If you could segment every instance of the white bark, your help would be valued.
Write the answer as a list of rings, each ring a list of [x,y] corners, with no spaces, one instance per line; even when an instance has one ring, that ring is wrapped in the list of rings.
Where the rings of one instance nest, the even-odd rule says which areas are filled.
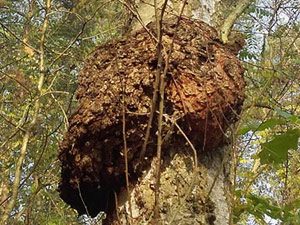
[[[186,2],[189,3],[185,7],[184,16],[186,16],[194,19],[198,19],[203,21],[211,25],[215,24],[214,23],[214,15],[216,11],[217,6],[221,0],[190,0]],[[142,19],[144,26],[150,22],[155,20],[154,11],[155,13],[154,4],[154,0],[137,0],[138,9],[137,7],[138,16]],[[180,11],[183,6],[183,0],[168,0],[167,14],[174,14],[179,15]],[[138,20],[134,25],[133,31],[137,29],[142,28],[142,24]],[[157,0],[157,8],[161,8],[165,0]]]

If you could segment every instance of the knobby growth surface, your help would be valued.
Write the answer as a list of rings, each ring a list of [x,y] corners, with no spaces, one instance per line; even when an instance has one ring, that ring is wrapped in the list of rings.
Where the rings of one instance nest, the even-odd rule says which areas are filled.
[[[99,47],[87,61],[79,76],[79,82],[77,94],[79,106],[76,112],[69,118],[70,124],[68,131],[60,145],[61,179],[59,189],[61,198],[80,214],[86,213],[93,217],[101,210],[111,215],[115,209],[115,195],[121,192],[126,187],[123,130],[123,110],[125,106],[126,129],[125,133],[127,145],[130,182],[137,182],[141,171],[135,170],[135,166],[140,163],[146,168],[150,163],[156,148],[156,123],[153,124],[149,142],[144,161],[139,162],[139,156],[143,143],[152,101],[153,85],[157,68],[156,43],[145,29],[141,29],[125,39],[110,42]],[[193,144],[199,149],[209,151],[225,144],[224,138],[226,129],[238,118],[244,98],[244,88],[243,69],[235,54],[239,49],[239,44],[228,46],[222,44],[218,37],[216,30],[203,22],[182,18],[177,29],[176,20],[170,19],[163,21],[163,35],[164,57],[166,57],[173,39],[174,45],[166,79],[165,96],[165,117],[163,152],[166,153],[170,147],[186,141],[170,121],[175,121],[179,124]],[[146,26],[151,32],[155,33],[155,24],[151,23]]]

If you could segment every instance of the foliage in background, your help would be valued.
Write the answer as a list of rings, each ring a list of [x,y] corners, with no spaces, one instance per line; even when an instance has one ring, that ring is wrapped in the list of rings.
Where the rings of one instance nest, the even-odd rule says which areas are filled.
[[[300,94],[300,11],[299,1],[258,1],[255,6],[248,8],[246,14],[235,26],[247,35],[247,47],[239,54],[244,63],[246,70],[245,76],[247,80],[247,99],[238,129],[237,140],[235,144],[235,177],[234,190],[236,194],[234,202],[234,222],[238,224],[300,224],[300,198],[299,191],[300,187],[299,152],[300,122],[300,108],[299,104]]]

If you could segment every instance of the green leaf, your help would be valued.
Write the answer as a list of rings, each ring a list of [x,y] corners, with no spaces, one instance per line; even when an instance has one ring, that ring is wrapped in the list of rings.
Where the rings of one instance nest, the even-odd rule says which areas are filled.
[[[262,131],[266,129],[271,129],[274,127],[278,125],[285,124],[287,120],[275,118],[271,118],[261,123],[257,121],[252,121],[248,124],[247,125],[242,127],[238,132],[238,134],[243,135],[250,131]]]
[[[284,224],[300,224],[300,212],[296,212],[298,211],[296,210],[300,208],[300,199],[296,199],[286,204],[283,208],[283,217],[282,221],[286,223]]]
[[[257,129],[257,127],[261,124],[257,121],[251,121],[248,123],[240,129],[239,128],[238,134],[243,135],[247,133],[252,130],[252,131]]]
[[[283,117],[288,120],[294,123],[297,123],[299,121],[299,117],[288,112],[284,111],[280,109],[275,109],[276,113],[282,117]]]
[[[289,113],[280,109],[275,109],[276,113],[281,116],[287,119],[291,117],[293,115]]]
[[[298,146],[298,141],[300,134],[300,130],[298,129],[292,129],[294,130],[289,130],[285,133],[280,135],[276,135],[273,140],[269,141],[270,142],[262,143],[261,146],[262,150],[261,151],[258,155],[262,164],[268,164],[273,163],[277,164],[282,163],[287,159],[287,156],[288,150],[292,149],[296,150]]]
[[[272,204],[272,201],[271,203],[270,199],[252,194],[250,194],[246,197],[251,200],[251,203],[248,204],[251,204],[253,206],[252,209],[251,214],[258,217],[258,218],[263,219],[265,214],[275,219],[281,219],[281,215],[282,209],[275,204]]]
[[[266,122],[261,123],[257,129],[257,131],[262,131],[266,129],[270,128],[270,129],[278,125],[284,124],[286,121],[282,119],[272,118],[265,121]]]

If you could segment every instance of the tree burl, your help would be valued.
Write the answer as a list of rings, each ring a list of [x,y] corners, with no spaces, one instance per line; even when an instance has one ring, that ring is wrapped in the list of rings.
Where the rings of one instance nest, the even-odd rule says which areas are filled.
[[[60,145],[61,179],[59,190],[61,198],[80,214],[88,214],[93,217],[101,211],[111,214],[115,209],[115,197],[125,186],[125,168],[123,132],[123,113],[125,110],[125,131],[128,153],[129,177],[131,182],[137,182],[140,172],[135,170],[137,164],[142,164],[145,169],[150,163],[156,151],[156,118],[154,120],[144,161],[139,163],[139,157],[144,140],[154,90],[153,85],[157,69],[156,42],[145,29],[141,29],[122,40],[110,42],[99,47],[86,62],[84,67],[79,76],[77,95],[79,106],[76,112],[69,118],[70,126]],[[199,151],[210,151],[225,144],[224,140],[226,129],[235,122],[241,110],[244,98],[244,88],[243,69],[236,55],[238,46],[227,46],[222,44],[215,29],[200,21],[181,18],[178,25],[177,19],[166,19],[163,24],[163,56],[166,60],[168,54],[171,54],[168,71],[166,75],[164,124],[163,129],[163,154],[167,154],[168,148],[175,146],[186,141],[174,125],[175,121]],[[156,37],[155,23],[150,23],[146,26]],[[169,48],[174,41],[172,52]]]

